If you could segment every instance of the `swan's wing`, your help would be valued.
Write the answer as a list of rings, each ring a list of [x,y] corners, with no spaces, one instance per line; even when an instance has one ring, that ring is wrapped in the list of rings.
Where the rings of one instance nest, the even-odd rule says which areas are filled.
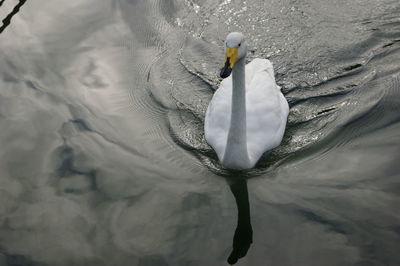
[[[256,74],[260,74],[260,72],[266,72],[272,80],[271,82],[275,83],[274,71],[272,63],[269,60],[265,59],[256,58],[246,65],[246,84],[247,90],[251,89],[252,87],[251,85],[254,79]]]
[[[267,59],[255,59],[249,65],[249,69],[245,72],[249,71],[249,78],[246,96],[247,144],[250,160],[255,162],[261,157],[264,152],[272,149],[279,145],[282,139],[285,130],[288,112],[289,111],[288,104],[275,82],[272,65]]]
[[[208,106],[205,118],[205,124],[204,128],[205,132],[205,137],[208,144],[211,145],[217,154],[219,159],[222,160],[225,151],[230,123],[231,104],[232,90],[232,78],[228,77],[222,81],[218,90],[214,94]]]

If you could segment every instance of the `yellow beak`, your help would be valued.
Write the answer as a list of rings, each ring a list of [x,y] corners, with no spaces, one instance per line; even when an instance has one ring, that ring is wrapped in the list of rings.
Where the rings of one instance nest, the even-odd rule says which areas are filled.
[[[237,60],[238,56],[238,47],[234,47],[236,48],[227,48],[226,51],[226,61],[229,60],[230,66],[230,67],[232,70]]]

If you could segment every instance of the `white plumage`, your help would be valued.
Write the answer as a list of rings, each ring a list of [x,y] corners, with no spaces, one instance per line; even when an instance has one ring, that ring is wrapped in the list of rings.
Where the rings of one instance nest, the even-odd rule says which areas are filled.
[[[231,161],[238,161],[224,164],[225,152],[227,150],[228,134],[231,129],[232,92],[233,88],[232,75],[222,81],[219,88],[215,93],[207,109],[205,120],[205,137],[208,143],[212,146],[223,166],[235,169],[244,169],[253,168],[263,153],[276,147],[280,144],[284,134],[289,108],[286,100],[275,81],[273,67],[270,61],[266,59],[255,59],[245,66],[245,72],[245,115],[245,128],[246,126],[245,145],[247,148],[248,161],[244,160],[242,154],[233,155]]]

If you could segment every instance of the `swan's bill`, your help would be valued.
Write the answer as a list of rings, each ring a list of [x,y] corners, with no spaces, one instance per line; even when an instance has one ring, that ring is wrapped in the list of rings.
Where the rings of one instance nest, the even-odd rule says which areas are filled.
[[[225,64],[223,68],[221,70],[220,75],[222,78],[226,78],[230,75],[235,64],[238,58],[238,47],[231,48],[227,47],[226,50],[226,55]]]
[[[233,68],[238,58],[238,47],[230,48],[229,48],[230,47],[226,48],[226,58],[227,60],[230,59],[230,66],[233,70]]]
[[[227,58],[224,66],[221,70],[220,75],[221,78],[226,78],[231,74],[232,70],[231,66],[230,68],[231,63],[230,65],[230,60],[231,59]]]

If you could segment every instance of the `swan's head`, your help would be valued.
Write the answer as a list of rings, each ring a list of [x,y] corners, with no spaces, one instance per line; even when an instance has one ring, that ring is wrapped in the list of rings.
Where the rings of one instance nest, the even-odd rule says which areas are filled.
[[[220,76],[223,78],[227,78],[231,73],[237,61],[245,57],[247,53],[247,45],[245,41],[244,36],[242,33],[238,32],[233,32],[229,34],[228,35],[225,42],[226,48],[226,53],[225,64],[223,68],[221,69]]]

